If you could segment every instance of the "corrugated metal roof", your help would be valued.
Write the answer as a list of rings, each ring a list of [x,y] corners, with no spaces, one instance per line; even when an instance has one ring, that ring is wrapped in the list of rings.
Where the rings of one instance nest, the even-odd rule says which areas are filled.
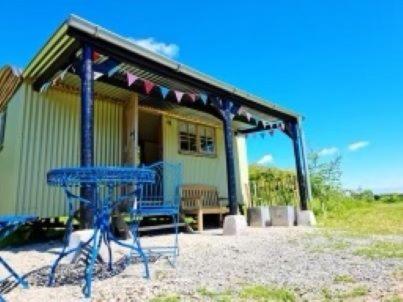
[[[292,119],[300,118],[298,114],[262,99],[239,89],[233,86],[217,80],[196,70],[152,52],[135,44],[127,38],[122,37],[84,19],[72,15],[55,33],[29,64],[23,74],[24,78],[36,80],[42,77],[52,66],[57,60],[64,59],[66,60],[80,50],[80,44],[71,32],[73,31],[90,36],[97,41],[104,44],[113,45],[124,51],[129,55],[135,55],[150,61],[168,70],[175,74],[190,78],[233,96],[264,108],[280,115]],[[136,66],[132,64],[120,64],[119,68],[121,72],[128,71],[133,73],[141,77],[152,81],[159,85],[178,90],[197,93],[201,92],[196,87],[190,86],[181,81],[175,80],[167,76],[153,72],[144,67]],[[202,91],[207,93],[210,91]]]
[[[0,68],[0,111],[6,106],[9,100],[12,96],[21,83],[22,81],[21,70],[12,66],[7,65]]]

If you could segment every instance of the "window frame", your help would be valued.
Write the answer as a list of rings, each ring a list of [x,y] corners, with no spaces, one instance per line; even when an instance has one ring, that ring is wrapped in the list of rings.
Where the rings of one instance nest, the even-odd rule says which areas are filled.
[[[177,129],[178,131],[177,135],[178,139],[178,154],[189,155],[207,157],[214,158],[212,157],[217,157],[217,143],[216,128],[213,126],[192,122],[180,120],[178,120],[178,125]],[[196,151],[185,150],[181,149],[181,126],[185,124],[188,130],[189,125],[193,125],[195,127],[196,135]],[[213,133],[212,134],[212,138],[214,147],[214,151],[212,152],[207,152],[202,150],[201,147],[200,128],[204,128],[211,129]]]

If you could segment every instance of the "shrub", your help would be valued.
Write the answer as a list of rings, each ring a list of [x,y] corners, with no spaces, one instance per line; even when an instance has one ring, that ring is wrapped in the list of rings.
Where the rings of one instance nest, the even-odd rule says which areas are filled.
[[[389,194],[391,195],[386,195],[381,197],[381,201],[387,203],[397,203],[403,201],[403,198],[398,194]]]

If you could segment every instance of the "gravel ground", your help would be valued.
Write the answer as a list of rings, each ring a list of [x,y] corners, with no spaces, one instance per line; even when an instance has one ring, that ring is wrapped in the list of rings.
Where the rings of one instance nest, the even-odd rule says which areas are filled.
[[[289,288],[295,291],[299,300],[318,301],[323,300],[323,290],[344,292],[358,286],[365,286],[369,291],[364,301],[379,301],[386,297],[403,294],[402,280],[396,277],[396,271],[403,270],[403,261],[398,259],[383,259],[373,260],[353,254],[357,248],[386,237],[361,238],[344,236],[340,233],[326,233],[318,229],[296,227],[290,228],[271,228],[262,229],[249,229],[247,234],[237,237],[221,236],[221,230],[208,231],[202,234],[180,234],[180,255],[176,269],[172,268],[165,259],[154,259],[150,265],[152,277],[150,281],[142,278],[142,266],[134,260],[132,265],[126,266],[124,261],[118,260],[112,273],[108,272],[102,264],[98,264],[96,279],[93,284],[93,301],[146,301],[160,294],[174,293],[179,295],[183,301],[203,301],[207,300],[196,290],[204,288],[214,291],[236,290],[247,284],[264,284]],[[55,259],[55,253],[60,247],[59,242],[26,246],[22,248],[2,251],[1,255],[12,264],[17,271],[26,274],[31,285],[29,289],[23,289],[9,285],[5,298],[9,301],[77,301],[82,299],[80,274],[84,271],[81,265],[62,265],[57,275],[55,287],[46,287],[46,276],[49,270],[49,264]],[[155,244],[166,244],[172,240],[172,236],[160,236],[143,238],[144,245]],[[338,283],[333,279],[339,275],[349,275],[356,281],[352,283]],[[122,259],[123,250],[114,248],[114,259]],[[394,236],[386,239],[402,242],[403,236]]]

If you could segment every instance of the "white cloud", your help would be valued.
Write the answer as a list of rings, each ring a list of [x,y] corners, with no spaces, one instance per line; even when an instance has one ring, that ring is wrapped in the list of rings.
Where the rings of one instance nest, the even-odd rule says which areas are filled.
[[[329,148],[324,148],[319,151],[318,154],[320,156],[326,156],[333,155],[339,152],[339,149],[335,147],[327,147]]]
[[[267,154],[263,156],[257,161],[258,166],[259,165],[266,165],[272,163],[274,160],[273,156],[271,154]]]
[[[178,56],[179,52],[179,46],[175,44],[171,43],[166,43],[157,41],[152,37],[148,37],[150,38],[139,39],[129,38],[130,41],[153,52],[163,55],[169,58],[174,58]]]
[[[369,142],[367,141],[358,141],[353,143],[349,145],[348,144],[348,149],[351,151],[356,151],[363,148],[367,147],[369,144]]]

